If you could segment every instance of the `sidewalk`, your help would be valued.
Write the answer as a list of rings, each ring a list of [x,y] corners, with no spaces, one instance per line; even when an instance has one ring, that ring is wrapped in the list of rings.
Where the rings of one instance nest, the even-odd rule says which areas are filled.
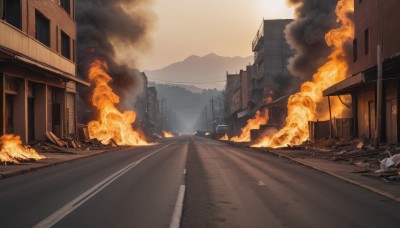
[[[400,203],[400,182],[392,182],[388,183],[384,181],[379,178],[364,176],[359,173],[353,173],[357,168],[356,166],[328,160],[321,158],[313,158],[312,156],[312,152],[308,152],[311,156],[305,156],[306,151],[302,150],[290,150],[260,149],[256,149],[263,151],[274,154],[274,155],[286,158],[306,166],[317,170],[342,180],[358,186],[375,193],[383,196],[389,199],[396,201]]]
[[[42,152],[41,154],[47,158],[45,159],[34,162],[22,162],[19,164],[13,165],[15,164],[0,164],[0,179],[2,179],[33,171],[47,167],[53,166],[72,161],[108,152],[114,151],[117,148],[112,148],[105,150],[76,150],[76,154],[70,154],[54,152]]]

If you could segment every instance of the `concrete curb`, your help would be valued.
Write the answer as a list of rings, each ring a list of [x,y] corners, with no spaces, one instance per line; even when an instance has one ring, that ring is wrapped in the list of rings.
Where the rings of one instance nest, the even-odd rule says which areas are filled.
[[[106,150],[105,150],[101,152],[88,155],[84,156],[56,162],[47,164],[41,166],[24,169],[9,173],[5,174],[0,174],[0,180],[5,179],[23,174],[27,173],[32,172],[46,168],[55,166],[67,163],[76,161],[87,158],[97,156],[103,154],[109,153],[117,151],[124,149],[125,148],[120,148],[113,150],[114,149]]]
[[[282,157],[295,162],[297,163],[316,170],[334,177],[349,183],[365,189],[369,191],[380,195],[384,197],[397,202],[400,203],[400,197],[373,187],[363,184],[359,182],[342,176],[322,169],[313,165],[295,158],[275,152],[268,150],[262,149],[258,149],[258,150],[272,154],[277,156]]]

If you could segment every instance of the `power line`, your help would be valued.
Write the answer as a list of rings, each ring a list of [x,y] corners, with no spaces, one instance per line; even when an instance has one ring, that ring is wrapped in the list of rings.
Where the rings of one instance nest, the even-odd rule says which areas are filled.
[[[226,82],[226,80],[216,81],[200,82],[180,82],[164,80],[156,79],[149,79],[149,80],[153,81],[166,82],[164,83],[178,84],[176,85],[183,84],[210,84]]]

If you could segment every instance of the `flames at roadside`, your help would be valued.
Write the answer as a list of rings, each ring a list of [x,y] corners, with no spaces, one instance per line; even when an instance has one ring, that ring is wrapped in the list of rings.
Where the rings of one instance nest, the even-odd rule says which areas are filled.
[[[108,66],[104,61],[96,60],[90,65],[89,74],[89,79],[94,87],[92,98],[92,105],[98,109],[98,119],[93,121],[89,122],[88,126],[89,130],[89,134],[92,139],[96,139],[105,145],[114,142],[118,145],[123,146],[149,145],[144,136],[139,132],[133,129],[132,125],[136,120],[136,113],[132,111],[126,111],[122,113],[114,106],[120,102],[119,96],[114,93],[109,85],[112,79],[108,73]]]
[[[163,132],[164,138],[171,138],[175,137],[171,132],[165,131]]]
[[[331,47],[332,51],[328,58],[328,60],[313,76],[313,80],[303,84],[300,91],[289,98],[288,105],[288,115],[286,119],[286,126],[272,137],[264,137],[256,144],[252,147],[281,147],[289,145],[299,145],[309,138],[308,125],[308,121],[315,119],[317,112],[317,106],[323,99],[323,91],[341,80],[345,79],[348,68],[343,47],[345,43],[353,39],[354,33],[354,23],[348,18],[348,14],[354,12],[354,0],[339,0],[338,4],[336,8],[337,19],[341,26],[328,32],[325,37],[326,43]],[[332,109],[332,116],[339,116],[345,107],[335,102]]]
[[[228,135],[226,134],[219,139],[219,140],[224,141],[228,141],[229,139]]]
[[[22,145],[22,142],[19,136],[11,135],[12,134],[7,134],[0,137],[0,161],[3,163],[13,163],[17,164],[23,161],[35,160],[35,161],[43,159],[47,158],[46,157],[37,153],[35,150]]]
[[[256,112],[256,117],[247,121],[247,125],[242,129],[242,133],[238,136],[235,136],[230,139],[231,141],[236,142],[250,142],[251,140],[251,135],[250,131],[254,129],[259,129],[260,127],[260,125],[264,125],[267,124],[269,118],[267,109],[265,109],[265,110],[261,112],[259,111]]]

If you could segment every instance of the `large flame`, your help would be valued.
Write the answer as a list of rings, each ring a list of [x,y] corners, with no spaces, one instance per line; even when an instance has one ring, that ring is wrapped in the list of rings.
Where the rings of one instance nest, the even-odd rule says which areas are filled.
[[[253,147],[281,147],[289,145],[299,145],[309,138],[308,121],[315,119],[316,114],[317,104],[323,100],[323,91],[336,83],[345,79],[348,68],[343,47],[345,43],[352,40],[354,35],[354,23],[347,17],[349,13],[354,12],[354,0],[339,0],[338,4],[336,8],[337,19],[341,26],[328,32],[325,37],[326,43],[331,47],[332,51],[328,58],[328,60],[313,76],[313,80],[305,83],[301,86],[301,91],[289,98],[288,105],[288,115],[286,119],[286,126],[272,137],[264,137]],[[344,107],[337,102],[332,108],[332,116],[338,116],[343,111]]]
[[[119,145],[131,146],[138,145],[149,145],[144,136],[132,128],[132,124],[136,121],[136,113],[132,111],[126,111],[122,113],[114,106],[120,102],[119,97],[114,93],[108,83],[113,79],[107,74],[108,66],[104,61],[96,60],[90,65],[89,74],[89,79],[95,87],[93,92],[92,101],[93,105],[98,109],[98,120],[92,121],[88,124],[89,134],[91,138],[97,139],[104,144],[109,144],[113,141]]]
[[[164,138],[171,138],[175,137],[171,132],[165,131],[163,132]]]
[[[251,140],[251,136],[250,131],[254,129],[259,129],[260,127],[260,125],[264,125],[267,124],[269,118],[267,109],[266,109],[262,112],[258,111],[257,110],[256,115],[253,119],[249,119],[247,122],[247,125],[243,128],[241,133],[239,136],[235,136],[231,138],[231,141],[236,142],[250,142]]]
[[[16,136],[11,134],[7,134],[0,137],[0,161],[6,163],[13,163],[17,164],[21,161],[34,160],[40,160],[46,158],[46,157],[37,153],[34,149],[23,146],[21,141],[20,136]]]

